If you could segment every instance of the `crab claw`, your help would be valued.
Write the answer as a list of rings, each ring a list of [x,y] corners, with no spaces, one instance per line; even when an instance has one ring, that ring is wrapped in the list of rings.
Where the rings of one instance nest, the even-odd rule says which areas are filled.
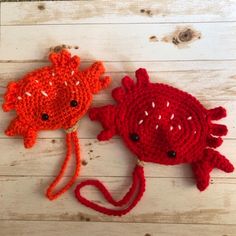
[[[226,157],[222,155],[218,152],[212,149],[206,149],[205,151],[205,155],[204,159],[193,163],[192,165],[192,169],[194,173],[196,178],[196,182],[197,186],[200,191],[203,191],[208,187],[210,178],[210,172],[211,172],[213,168],[217,168],[227,173],[229,173],[234,171],[234,167]]]
[[[96,108],[91,108],[89,112],[89,116],[91,120],[93,120],[100,121],[104,129],[104,130],[100,132],[100,134],[96,137],[101,141],[108,140],[113,137],[116,133],[115,122],[115,106],[111,105],[107,105],[109,106],[105,106]]]
[[[83,72],[84,77],[87,83],[88,83],[92,93],[94,94],[101,90],[101,89],[105,88],[110,84],[111,80],[112,79],[108,76],[103,77],[105,78],[100,78],[102,74],[106,73],[105,72],[105,68],[102,62],[98,61],[99,62],[96,62]]]

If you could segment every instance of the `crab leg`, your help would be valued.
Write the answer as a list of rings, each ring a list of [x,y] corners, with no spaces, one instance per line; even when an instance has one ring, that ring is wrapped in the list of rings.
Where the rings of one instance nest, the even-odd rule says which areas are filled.
[[[221,136],[226,135],[228,131],[226,126],[221,124],[211,124],[211,134],[217,136]]]
[[[210,172],[211,172],[213,168],[209,163],[210,162],[204,161],[199,161],[192,164],[192,169],[194,173],[196,180],[196,184],[198,189],[201,191],[205,190],[208,187],[210,178]]]
[[[36,131],[22,122],[21,122],[19,118],[17,117],[11,122],[6,131],[5,130],[6,135],[11,136],[22,135],[24,139],[24,145],[27,149],[28,148],[32,147],[35,143],[37,135]]]
[[[208,115],[211,119],[212,120],[218,120],[222,118],[226,117],[226,110],[222,107],[218,107],[208,110]]]
[[[228,173],[233,172],[234,168],[232,164],[222,155],[218,152],[212,149],[206,149],[205,155],[204,159],[193,163],[192,165],[192,169],[196,178],[196,183],[199,190],[202,191],[206,189],[208,187],[210,178],[210,172],[211,172],[213,168],[217,168],[223,171]]]

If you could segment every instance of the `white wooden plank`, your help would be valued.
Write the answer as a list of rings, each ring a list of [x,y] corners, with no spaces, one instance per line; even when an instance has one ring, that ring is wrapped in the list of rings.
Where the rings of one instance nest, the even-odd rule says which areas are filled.
[[[110,95],[111,91],[114,87],[120,86],[120,81],[125,75],[129,75],[130,77],[135,78],[134,73],[135,70],[141,67],[146,67],[149,73],[152,82],[166,83],[193,94],[202,100],[229,100],[236,99],[236,61],[226,62],[228,61],[222,61],[218,62],[212,61],[207,62],[201,61],[195,62],[190,61],[186,62],[134,62],[130,63],[124,62],[104,62],[107,70],[107,75],[112,76],[112,83],[108,89],[102,91],[94,97],[95,101],[100,100],[107,100],[111,99]],[[23,63],[20,62],[16,63],[0,63],[0,99],[5,92],[5,88],[10,81],[20,79],[25,74],[30,71],[47,64],[48,63],[29,63],[27,62]],[[87,62],[82,64],[81,68],[84,69],[93,63],[91,62]]]
[[[216,122],[217,123],[226,124],[228,128],[229,131],[227,135],[227,138],[236,138],[236,127],[235,122],[236,110],[236,101],[205,101],[201,102],[208,108],[213,108],[218,106],[222,106],[226,108],[228,112],[228,113],[227,117],[221,120]],[[101,126],[99,122],[93,122],[89,119],[87,115],[85,117],[80,120],[80,123],[78,131],[80,139],[81,138],[96,138],[97,134],[102,130]],[[2,137],[6,138],[4,131],[7,127],[10,121],[15,117],[15,113],[13,112],[7,112],[7,113],[0,110],[0,137]],[[63,138],[65,133],[61,130],[57,130],[55,131],[43,131],[39,132],[39,137],[42,138],[58,138],[56,137]],[[113,101],[110,100],[98,101],[95,100],[93,105],[92,106],[96,105],[97,106],[108,104]]]
[[[153,0],[139,1],[132,0],[124,1],[126,0],[118,1],[100,0],[98,1],[69,1],[37,2],[28,2],[2,3],[2,24],[7,25],[38,24],[62,24],[87,23],[122,23],[131,22],[135,23],[140,22],[144,23],[157,22],[197,22],[202,21],[206,22],[213,21],[231,21],[236,20],[234,12],[236,11],[236,2],[233,0],[221,0],[216,3],[210,0],[202,1],[194,0],[190,1],[180,0],[173,0],[157,1]]]
[[[79,53],[84,60],[90,60],[95,58],[107,61],[127,61],[128,64],[132,61],[178,60],[231,60],[236,59],[236,30],[235,32],[236,22],[231,23],[210,23],[176,24],[136,24],[78,25],[48,25],[26,26],[2,26],[1,44],[0,51],[0,60],[33,60],[44,59],[49,48],[58,44],[77,45],[80,47]],[[179,38],[181,33],[186,32],[186,29],[192,29],[191,34],[192,40],[185,42],[180,42]],[[158,38],[157,42],[150,41],[150,38],[154,35]],[[178,46],[175,39],[173,44],[173,37],[178,39]]]
[[[65,141],[60,139],[44,139],[38,140],[37,144],[31,149],[23,149],[22,140],[16,139],[0,139],[1,152],[0,175],[15,176],[55,176],[58,172],[61,164],[62,164],[65,153]],[[131,176],[137,158],[126,148],[122,141],[117,139],[106,142],[99,142],[93,139],[80,139],[81,151],[81,159],[82,163],[81,168],[81,176],[89,177],[90,176]],[[145,163],[145,172],[147,177],[181,177],[192,178],[193,174],[190,165],[184,165],[168,166],[151,163]],[[236,149],[235,151],[236,140],[225,140],[223,145],[218,150],[230,160],[236,168]],[[236,176],[236,172],[228,174],[215,168],[211,174],[212,177],[235,178]],[[66,176],[70,176],[73,172],[74,162],[70,162]]]
[[[113,236],[127,235],[132,236],[149,236],[153,235],[164,236],[189,236],[191,232],[191,236],[220,236],[224,235],[231,236],[235,235],[236,231],[236,225],[203,225],[181,224],[166,224],[144,223],[121,223],[123,224],[108,222],[110,223],[102,222],[60,222],[52,221],[48,222],[36,221],[0,221],[1,233],[5,236],[36,236],[40,235],[49,236],[55,235],[60,236],[70,235],[71,236],[92,236],[90,235],[102,236],[106,235]]]
[[[193,184],[193,179],[169,178],[147,178],[146,191],[141,201],[135,209],[123,218],[106,216],[98,213],[79,204],[74,197],[73,188],[59,199],[53,202],[49,201],[44,197],[43,193],[51,178],[41,177],[0,177],[1,201],[0,219],[23,220],[59,220],[80,221],[85,219],[98,222],[103,221],[133,222],[172,223],[209,224],[235,224],[236,210],[236,183],[235,179],[213,179],[214,182],[207,191],[200,193]],[[105,183],[116,198],[120,198],[128,189],[130,178],[106,177],[98,178]],[[107,205],[101,197],[94,189],[89,188],[82,191],[88,198],[97,201],[98,203]]]

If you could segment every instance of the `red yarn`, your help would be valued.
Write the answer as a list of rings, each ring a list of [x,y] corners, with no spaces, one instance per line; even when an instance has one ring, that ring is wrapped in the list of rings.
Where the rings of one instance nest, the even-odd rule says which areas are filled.
[[[210,172],[211,172],[213,168],[217,168],[228,173],[233,172],[234,168],[232,164],[225,157],[215,150],[211,149],[207,148],[209,149],[205,149],[204,154],[205,159],[195,162],[192,163],[192,169],[196,178],[196,182],[197,186],[200,191],[203,191],[208,187],[210,178]]]
[[[88,180],[84,181],[77,185],[76,189],[75,190],[75,195],[78,200],[83,204],[95,210],[108,215],[119,216],[121,216],[127,213],[133,208],[135,207],[140,200],[145,190],[145,179],[144,174],[143,167],[137,165],[134,170],[133,174],[133,178],[132,185],[129,190],[122,199],[118,201],[114,200],[110,193],[107,189],[100,181],[96,180]],[[86,186],[93,186],[97,188],[103,195],[106,200],[111,204],[114,206],[118,206],[123,208],[118,210],[116,209],[110,209],[97,204],[85,198],[81,195],[80,190]],[[133,201],[130,203],[131,199]]]
[[[98,140],[107,140],[111,138],[115,135],[120,135],[128,148],[142,161],[157,163],[167,165],[172,165],[184,163],[190,163],[196,178],[196,183],[199,190],[202,191],[209,185],[210,173],[213,168],[217,168],[227,172],[231,172],[235,169],[227,159],[214,149],[222,144],[223,140],[220,136],[227,134],[227,126],[212,123],[212,120],[218,120],[226,116],[226,110],[221,107],[208,110],[194,97],[187,93],[167,85],[158,83],[154,84],[149,81],[149,77],[145,69],[140,69],[136,71],[137,83],[127,76],[123,78],[122,83],[123,87],[118,87],[112,91],[112,95],[118,104],[110,105],[91,109],[89,114],[91,119],[100,121],[104,129],[98,136]],[[103,208],[81,197],[80,192],[80,186],[93,185],[97,187],[103,194],[107,200],[115,205],[107,191],[103,185],[96,181],[87,181],[79,184],[76,190],[76,196],[80,202],[94,209],[107,214],[113,214],[114,212]],[[125,214],[135,205],[133,205],[121,214]],[[141,198],[143,191],[138,196]],[[115,215],[122,215],[118,213]]]
[[[67,155],[61,170],[56,178],[47,191],[47,195],[50,200],[55,199],[68,189],[74,182],[79,173],[79,168],[80,164],[78,140],[76,134],[77,123],[80,119],[87,111],[92,101],[93,94],[108,86],[110,82],[110,77],[100,78],[105,71],[102,62],[96,62],[90,67],[83,71],[79,71],[80,58],[76,56],[71,57],[71,55],[67,50],[63,50],[58,53],[50,53],[49,58],[52,64],[36,70],[27,74],[19,81],[9,83],[4,99],[3,110],[6,111],[15,110],[17,114],[16,118],[12,121],[5,132],[8,136],[22,135],[24,139],[24,146],[29,149],[35,144],[37,136],[37,132],[41,130],[47,130],[64,129],[71,134],[67,134]],[[74,175],[66,185],[57,193],[52,192],[62,177],[68,164],[71,154],[71,140],[74,144],[77,163]]]

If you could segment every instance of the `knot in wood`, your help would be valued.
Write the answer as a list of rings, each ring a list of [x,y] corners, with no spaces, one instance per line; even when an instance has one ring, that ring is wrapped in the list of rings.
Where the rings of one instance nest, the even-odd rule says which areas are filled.
[[[190,29],[188,29],[184,31],[179,33],[178,37],[181,42],[187,42],[192,40],[194,32]]]

